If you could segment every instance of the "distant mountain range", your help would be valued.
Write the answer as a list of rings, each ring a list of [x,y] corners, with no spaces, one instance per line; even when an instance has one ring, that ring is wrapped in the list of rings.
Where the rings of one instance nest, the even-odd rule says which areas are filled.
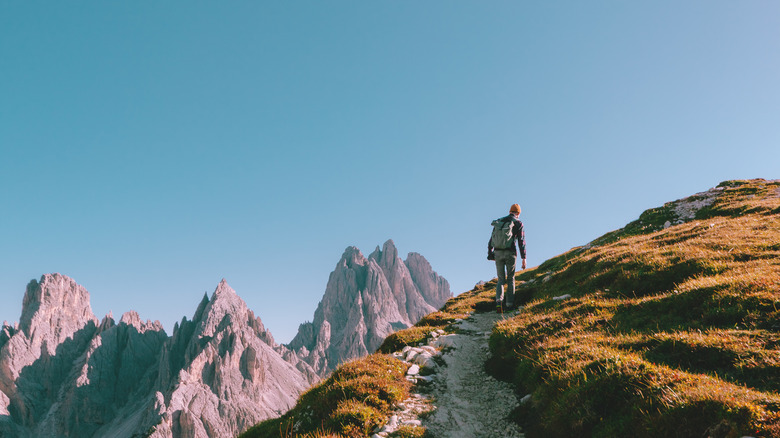
[[[388,240],[380,251],[379,247],[366,258],[355,246],[347,248],[329,279],[324,296],[315,313],[313,322],[308,322],[301,325],[297,334],[289,345],[301,359],[313,367],[319,375],[324,375],[346,360],[373,353],[389,333],[412,326],[424,316],[439,309],[452,295],[447,281],[435,273],[425,258],[416,253],[410,253],[405,261],[401,260],[392,240]]]
[[[298,396],[344,360],[373,352],[384,337],[396,329],[410,326],[451,297],[448,282],[436,274],[421,255],[412,253],[402,262],[391,240],[365,259],[357,248],[348,247],[329,279],[326,291],[312,322],[304,323],[290,346],[280,345],[224,279],[210,297],[204,296],[191,320],[183,318],[169,337],[158,322],[142,321],[135,311],[126,312],[117,323],[111,314],[100,320],[92,313],[88,292],[73,280],[61,274],[47,274],[27,285],[19,324],[4,325],[0,331],[0,437],[231,437],[259,421],[282,414],[293,406]]]

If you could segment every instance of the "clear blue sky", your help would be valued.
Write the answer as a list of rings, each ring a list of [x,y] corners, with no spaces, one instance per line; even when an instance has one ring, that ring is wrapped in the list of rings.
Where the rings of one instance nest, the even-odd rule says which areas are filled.
[[[367,254],[390,238],[402,253],[421,252],[458,294],[495,275],[494,266],[485,259],[490,220],[505,214],[512,203],[522,204],[531,266],[628,223],[644,210],[709,188],[728,178],[780,178],[780,1],[533,2],[529,1],[293,1],[190,1],[56,2],[0,0],[0,320],[18,321],[26,282],[50,271],[69,275],[89,290],[97,317],[136,309],[144,319],[159,319],[170,333],[174,321],[191,316],[204,292],[211,294],[223,276],[282,343],[291,340],[299,324],[311,318],[331,273],[346,246],[355,245]]]

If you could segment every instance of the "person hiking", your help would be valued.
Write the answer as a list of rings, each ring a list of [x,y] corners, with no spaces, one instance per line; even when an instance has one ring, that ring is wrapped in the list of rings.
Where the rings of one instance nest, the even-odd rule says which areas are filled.
[[[519,204],[514,204],[510,207],[509,214],[505,217],[494,220],[491,224],[494,228],[488,243],[488,260],[495,260],[498,278],[496,288],[496,303],[497,311],[502,312],[502,303],[505,302],[507,311],[515,307],[515,275],[517,259],[517,251],[515,245],[519,248],[522,264],[522,270],[526,269],[526,248],[523,224],[518,218],[521,211]],[[506,285],[506,295],[504,295],[504,285]]]

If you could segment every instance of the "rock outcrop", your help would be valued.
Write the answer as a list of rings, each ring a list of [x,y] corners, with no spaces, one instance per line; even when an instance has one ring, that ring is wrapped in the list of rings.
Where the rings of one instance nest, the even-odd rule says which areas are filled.
[[[9,436],[26,436],[28,430],[34,430],[38,425],[46,422],[50,411],[60,399],[59,394],[66,392],[72,377],[73,363],[79,361],[97,331],[97,319],[92,312],[87,291],[69,278],[58,274],[43,276],[39,282],[33,280],[28,284],[23,301],[22,314],[17,328],[3,327],[4,337],[8,337],[0,350],[0,390],[4,395],[0,404],[13,421],[0,421],[0,431]]]
[[[4,324],[0,333],[0,437],[86,437],[143,436],[160,437],[185,436],[198,438],[232,436],[261,420],[281,414],[290,408],[298,397],[317,377],[313,369],[285,347],[275,344],[272,336],[223,279],[210,299],[205,295],[192,320],[183,319],[174,329],[173,337],[168,337],[158,322],[142,321],[136,312],[125,313],[117,324],[109,314],[100,323],[91,311],[88,292],[67,276],[50,274],[28,284],[19,325]]]
[[[159,399],[156,410],[161,419],[151,437],[205,436],[212,437],[232,436],[264,419],[281,415],[294,405],[298,395],[308,388],[311,383],[305,375],[314,376],[313,372],[305,373],[284,358],[284,347],[274,345],[272,336],[224,280],[219,284],[210,301],[205,296],[192,321],[184,321],[174,331],[160,364],[160,388],[172,388]]]
[[[447,281],[435,273],[428,262],[420,254],[410,253],[404,263],[398,256],[398,252],[392,240],[388,240],[380,251],[379,247],[366,258],[357,247],[348,247],[330,276],[323,298],[315,312],[313,321],[302,324],[298,333],[289,346],[322,377],[342,362],[374,352],[387,335],[397,330],[411,326],[424,316],[438,309],[452,296]]]
[[[348,248],[331,277],[313,323],[304,324],[290,347],[276,344],[272,335],[224,279],[210,298],[205,294],[190,321],[184,317],[168,337],[159,322],[143,321],[134,310],[123,314],[117,323],[111,314],[99,321],[92,311],[87,290],[68,277],[50,273],[27,285],[19,323],[0,327],[0,437],[178,437],[208,438],[234,436],[258,422],[290,410],[301,393],[343,360],[373,352],[388,333],[411,325],[440,306],[451,296],[447,282],[436,274],[422,256],[413,253],[403,262],[391,240],[365,258],[356,247]]]

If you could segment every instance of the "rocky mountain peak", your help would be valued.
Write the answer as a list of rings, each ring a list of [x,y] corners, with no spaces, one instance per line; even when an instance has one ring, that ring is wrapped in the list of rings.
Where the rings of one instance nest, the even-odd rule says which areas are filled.
[[[285,347],[276,345],[271,334],[223,278],[210,297],[205,294],[192,321],[185,318],[177,325],[171,338],[167,336],[158,321],[143,321],[135,310],[124,313],[117,324],[111,313],[98,325],[89,305],[89,293],[71,279],[59,274],[49,274],[29,283],[25,293],[21,330],[5,324],[0,329],[0,437],[63,436],[101,437],[106,436],[147,436],[151,438],[166,438],[184,436],[199,438],[231,436],[264,419],[281,414],[293,405],[298,395],[318,378],[313,369]]]
[[[393,260],[398,258],[398,251],[393,241],[388,239],[383,245],[382,254],[384,260]]]
[[[43,275],[39,281],[32,280],[27,286],[23,301],[22,313],[20,319],[19,327],[26,335],[33,345],[39,346],[45,343],[50,350],[49,354],[54,354],[53,348],[91,321],[97,326],[98,321],[91,309],[89,294],[85,288],[77,284],[72,278],[56,273]]]
[[[379,265],[385,268],[392,266],[398,258],[398,251],[393,241],[390,239],[383,244],[381,250],[379,246],[369,255],[368,260],[374,260]]]
[[[245,321],[248,309],[246,304],[229,285],[225,279],[222,279],[212,295],[211,299],[204,308],[200,327],[200,336],[211,336],[223,325],[229,322]]]
[[[115,321],[113,317],[113,312],[109,310],[109,314],[103,317],[98,328],[101,332],[105,331],[116,325]]]
[[[429,263],[413,262],[414,272],[398,257],[398,250],[392,240],[387,240],[380,251],[378,246],[366,259],[355,246],[348,247],[330,277],[324,294],[311,323],[302,324],[289,346],[296,350],[301,358],[309,364],[322,376],[326,374],[342,361],[373,352],[387,335],[396,330],[411,326],[423,316],[434,311],[445,302],[439,298],[443,295],[451,296],[448,284],[431,270]],[[417,278],[424,280],[418,284]],[[427,297],[434,298],[429,303]]]
[[[204,297],[192,321],[183,320],[169,343],[170,348],[161,368],[161,387],[172,388],[164,397],[159,414],[160,421],[151,437],[189,436],[198,437],[232,436],[258,421],[284,412],[294,404],[297,397],[317,377],[312,369],[286,348],[275,344],[271,335],[246,304],[223,278],[210,298]]]
[[[438,309],[452,296],[449,284],[447,280],[437,274],[432,268],[427,259],[418,253],[412,252],[408,254],[405,263],[415,284],[426,301]]]
[[[120,319],[119,324],[123,324],[135,328],[139,333],[143,333],[149,330],[160,332],[164,331],[161,323],[158,321],[151,322],[150,320],[142,321],[137,311],[132,311],[125,312]]]
[[[210,302],[207,292],[204,292],[204,295],[199,304],[194,315],[193,321],[198,321],[202,319],[205,310],[207,306]],[[186,319],[182,321],[183,323]]]
[[[74,317],[78,320],[89,319],[94,319],[89,300],[89,292],[69,277],[56,273],[43,275],[39,281],[33,280],[27,286],[23,301],[22,314],[20,320],[20,328],[28,333],[34,317],[40,313],[60,311],[60,316]]]
[[[139,329],[141,325],[141,321],[140,317],[136,311],[129,311],[124,313],[120,319],[120,324],[125,324]]]
[[[366,264],[366,259],[358,248],[353,246],[347,247],[342,255],[339,265],[345,267],[352,268],[356,266],[362,266]]]
[[[237,296],[236,292],[232,289],[225,278],[222,278],[216,289],[215,288],[214,297],[221,296]]]

